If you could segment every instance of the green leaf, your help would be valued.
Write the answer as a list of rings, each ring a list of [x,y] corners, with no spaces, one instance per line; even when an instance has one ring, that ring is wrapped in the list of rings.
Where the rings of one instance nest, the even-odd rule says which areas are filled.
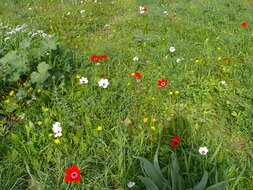
[[[207,184],[208,176],[208,172],[205,171],[200,182],[192,189],[195,190],[204,190]]]
[[[46,39],[42,41],[41,44],[41,49],[44,51],[51,50],[55,50],[57,47],[57,42],[53,39]]]
[[[172,185],[172,189],[175,189],[184,190],[184,183],[183,179],[179,173],[179,167],[177,161],[176,154],[174,153],[172,153],[172,162],[171,175]]]
[[[152,164],[152,163],[145,158],[141,157],[134,157],[140,160],[145,176],[151,178],[154,182],[159,188],[162,188],[163,184],[162,179],[162,177],[155,167]]]
[[[45,63],[46,62],[44,62],[40,63],[37,67],[38,71],[41,73],[45,73],[46,72],[50,69],[50,65]]]
[[[25,49],[29,47],[31,44],[31,40],[29,39],[24,39],[20,44],[19,48],[21,49]]]
[[[146,190],[159,190],[159,189],[152,181],[152,180],[146,177],[139,176],[138,178],[143,182],[146,187]]]
[[[227,183],[232,180],[234,179],[228,179],[230,180],[223,181],[213,185],[209,186],[206,190],[223,190],[225,188],[226,184]]]

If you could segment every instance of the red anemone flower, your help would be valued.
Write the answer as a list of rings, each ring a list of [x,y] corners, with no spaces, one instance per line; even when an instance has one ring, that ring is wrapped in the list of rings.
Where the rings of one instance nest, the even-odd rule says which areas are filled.
[[[241,23],[242,27],[246,28],[248,24],[247,22],[243,22]]]
[[[100,56],[100,60],[104,60],[109,56],[104,55],[102,56]]]
[[[66,172],[65,178],[65,182],[79,182],[80,180],[80,171],[76,165],[74,165],[70,168],[65,169],[65,174]]]
[[[135,72],[135,79],[138,79],[142,77],[142,76],[139,72]]]
[[[232,60],[232,58],[227,58],[226,60],[227,62],[231,62]]]
[[[147,8],[143,8],[143,11],[147,11],[148,9]]]
[[[158,85],[162,87],[165,87],[168,82],[168,80],[162,79],[158,81]]]
[[[91,56],[91,61],[94,62],[98,62],[99,58],[99,56]]]
[[[103,78],[104,78],[105,75],[102,74],[98,77]]]
[[[171,137],[171,145],[174,147],[176,147],[180,145],[180,140],[181,140],[179,136],[173,136],[175,137]]]

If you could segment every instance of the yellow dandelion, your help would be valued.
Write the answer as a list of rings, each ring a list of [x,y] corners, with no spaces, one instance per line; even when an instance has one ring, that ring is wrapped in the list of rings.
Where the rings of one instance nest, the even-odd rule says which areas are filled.
[[[154,130],[155,132],[156,128],[155,126],[151,126],[150,128],[153,132]]]
[[[175,91],[175,95],[178,95],[180,92],[179,91]]]
[[[37,123],[38,125],[42,125],[44,123],[42,121],[38,121]]]
[[[10,103],[10,99],[7,99],[3,102],[7,103]]]
[[[227,100],[226,103],[227,105],[231,104],[231,102]]]
[[[48,137],[52,137],[53,135],[53,133],[49,133],[48,136]]]
[[[148,118],[144,118],[143,121],[145,123],[149,122],[148,121]]]
[[[208,111],[205,111],[202,113],[207,114],[208,114]]]
[[[48,112],[50,110],[47,108],[43,108],[44,113],[45,112]]]
[[[132,73],[131,76],[135,76],[135,73]]]
[[[158,120],[156,118],[152,118],[152,122],[156,122]]]
[[[250,35],[253,36],[253,33]]]
[[[200,62],[197,58],[197,60],[195,60],[195,63],[199,63]]]
[[[168,95],[173,95],[173,92],[169,92]]]
[[[155,97],[150,98],[153,100],[155,100]]]
[[[220,51],[222,49],[219,47],[216,49]]]
[[[81,77],[78,73],[75,77],[76,79],[80,79]]]
[[[42,90],[43,89],[37,89],[37,91],[39,94]]]
[[[15,92],[12,90],[9,92],[9,96],[13,96]]]
[[[128,81],[127,86],[130,86],[132,84],[129,82]]]
[[[60,139],[55,139],[54,142],[55,144],[59,144],[60,143]]]
[[[98,126],[96,130],[98,131],[102,131],[103,127],[102,129],[102,126]]]
[[[222,57],[219,57],[217,58],[219,62],[220,61],[222,60]]]

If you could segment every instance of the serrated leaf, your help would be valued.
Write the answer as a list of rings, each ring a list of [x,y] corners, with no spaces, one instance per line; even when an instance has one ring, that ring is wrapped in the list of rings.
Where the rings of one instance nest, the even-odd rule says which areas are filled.
[[[159,190],[159,189],[152,181],[152,180],[146,177],[139,176],[138,178],[143,182],[146,188],[146,190]]]
[[[57,47],[57,42],[53,39],[44,39],[41,43],[41,47],[43,50],[44,51],[51,50],[55,50]]]
[[[205,171],[200,182],[192,189],[195,190],[204,190],[207,184],[208,177],[208,173]]]
[[[37,67],[38,71],[41,73],[45,73],[46,72],[50,69],[50,65],[45,63],[46,62],[44,62],[40,63]]]
[[[20,44],[19,48],[21,49],[25,49],[29,47],[31,43],[31,40],[29,39],[24,39]]]

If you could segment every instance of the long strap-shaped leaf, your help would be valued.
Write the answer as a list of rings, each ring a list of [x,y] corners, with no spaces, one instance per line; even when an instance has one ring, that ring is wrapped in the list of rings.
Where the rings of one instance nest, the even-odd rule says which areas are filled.
[[[200,182],[192,189],[195,190],[204,190],[207,184],[208,177],[208,173],[209,172],[205,171]]]
[[[159,188],[151,181],[153,180],[148,179],[150,178],[139,176],[139,178],[144,184],[146,188],[146,190],[159,190]]]

